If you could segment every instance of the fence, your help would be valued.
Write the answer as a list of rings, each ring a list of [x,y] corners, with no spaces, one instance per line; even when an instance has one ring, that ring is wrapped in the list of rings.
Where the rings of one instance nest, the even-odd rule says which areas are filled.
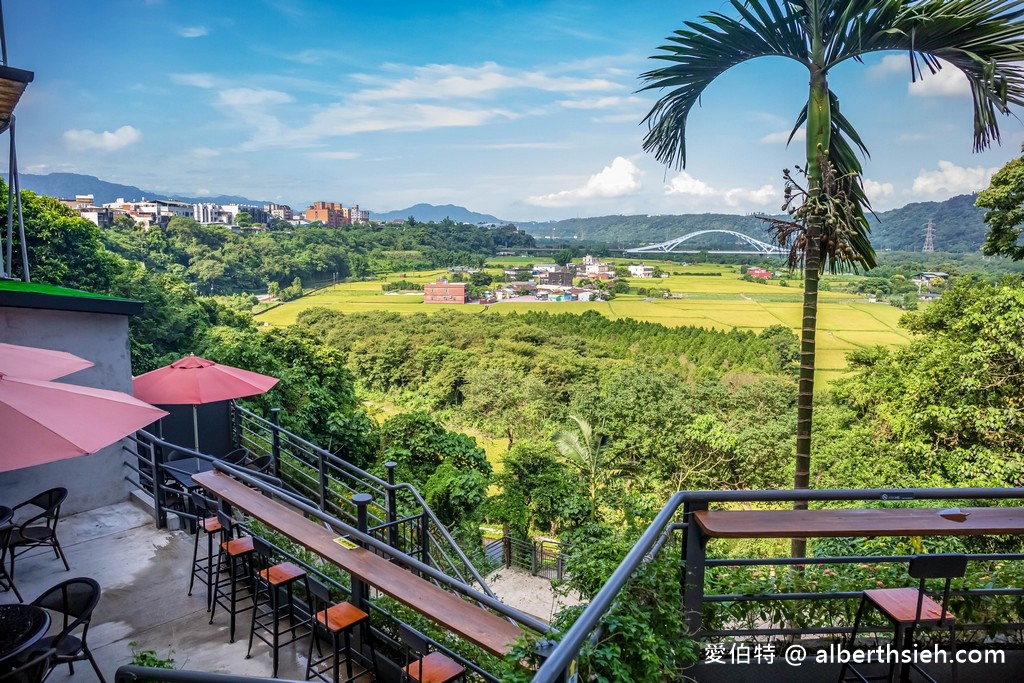
[[[517,539],[507,535],[487,543],[484,547],[484,554],[489,560],[507,567],[512,567],[526,571],[536,576],[560,580],[564,579],[564,569],[567,558],[568,546],[555,540],[543,538],[526,540]]]

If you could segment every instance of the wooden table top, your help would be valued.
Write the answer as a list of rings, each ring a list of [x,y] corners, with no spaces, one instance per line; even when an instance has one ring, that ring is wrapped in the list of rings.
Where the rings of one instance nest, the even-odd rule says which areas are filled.
[[[192,478],[209,492],[280,532],[292,540],[335,564],[381,592],[388,595],[435,622],[497,656],[505,656],[523,632],[518,626],[474,604],[363,548],[347,549],[335,542],[336,533],[219,471],[198,473]]]
[[[961,513],[968,513],[963,522],[941,516],[939,508],[831,509],[791,510],[701,510],[694,513],[696,521],[707,536],[717,538],[788,538],[813,537],[927,536],[932,535],[1005,535],[1024,534],[1024,507],[997,507],[993,508],[960,508]]]

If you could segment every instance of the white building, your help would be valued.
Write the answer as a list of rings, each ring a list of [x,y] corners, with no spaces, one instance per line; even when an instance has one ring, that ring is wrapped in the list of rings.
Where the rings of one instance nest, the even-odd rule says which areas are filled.
[[[652,267],[641,264],[639,265],[631,265],[627,267],[631,277],[640,278],[654,278],[654,268]]]

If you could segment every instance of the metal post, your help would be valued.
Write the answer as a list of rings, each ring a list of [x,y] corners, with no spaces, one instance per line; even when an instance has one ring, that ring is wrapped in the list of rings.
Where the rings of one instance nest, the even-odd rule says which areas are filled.
[[[420,516],[420,561],[425,564],[430,565],[429,517],[424,510]],[[428,578],[426,575],[422,578]]]
[[[537,544],[535,540],[531,540],[531,574],[535,576],[537,573],[537,557],[538,553]]]
[[[707,509],[707,502],[685,502],[683,515],[685,523],[682,540],[684,567],[681,573],[682,593],[682,614],[687,630],[691,636],[696,637],[701,629],[704,591],[706,548],[707,540],[693,516],[694,511]]]
[[[397,505],[397,493],[394,487],[395,483],[395,469],[399,463],[393,461],[389,461],[384,464],[387,469],[387,479],[389,485],[387,491],[387,511],[388,533],[388,542],[391,547],[398,550]]]
[[[551,654],[558,645],[557,641],[545,639],[540,639],[535,646],[535,652],[541,665],[549,658]],[[556,678],[550,679],[552,683],[565,683],[568,679],[567,674],[568,670],[563,670],[557,673]],[[575,661],[569,667],[575,669]]]
[[[160,468],[162,463],[162,448],[154,444],[150,443],[150,463],[152,475],[152,482],[154,497],[154,503],[157,515],[157,524],[158,528],[166,528],[167,524],[167,518],[165,501],[165,497],[162,484],[162,477]]]
[[[238,448],[242,446],[242,416],[240,408],[236,401],[231,401],[232,410],[231,412],[233,420],[234,440],[234,447]]]
[[[272,465],[274,477],[280,478],[280,413],[281,408],[271,408],[271,421],[273,425],[272,430],[272,451],[273,463]]]
[[[357,529],[364,534],[368,532],[368,519],[367,506],[373,499],[370,494],[362,493],[352,495],[351,500],[356,507],[357,515]],[[351,576],[352,584],[351,582],[353,604],[364,612],[368,610],[368,589],[363,580],[354,573]],[[361,546],[365,547],[364,543],[360,542]]]

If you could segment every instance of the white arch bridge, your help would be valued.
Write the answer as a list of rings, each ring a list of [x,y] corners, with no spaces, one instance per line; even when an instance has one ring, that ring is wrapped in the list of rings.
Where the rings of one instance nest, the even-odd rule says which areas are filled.
[[[745,234],[729,230],[712,229],[696,231],[665,242],[624,250],[624,253],[698,253],[721,254],[759,254],[767,256],[782,256],[788,254],[788,250],[778,246],[769,244]],[[740,250],[683,249],[678,247],[689,240],[704,235],[717,233],[729,235],[749,245],[752,249]]]

